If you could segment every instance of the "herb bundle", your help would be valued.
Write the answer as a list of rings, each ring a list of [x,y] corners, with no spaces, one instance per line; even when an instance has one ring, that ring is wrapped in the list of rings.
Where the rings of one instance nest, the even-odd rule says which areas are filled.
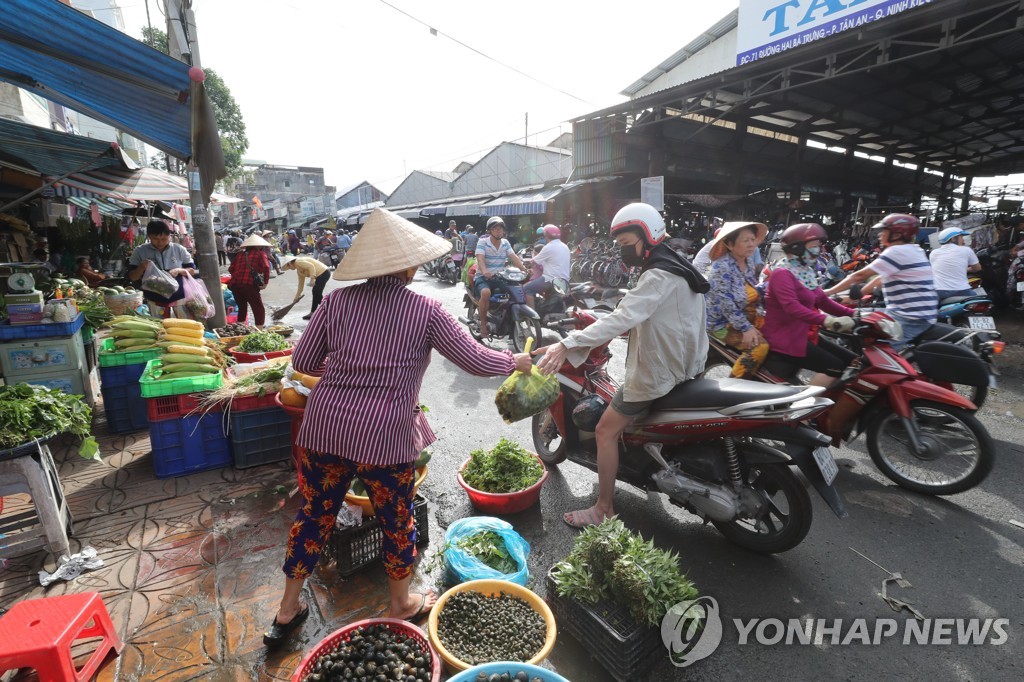
[[[279,351],[288,349],[289,345],[285,338],[276,333],[264,331],[256,331],[247,336],[236,346],[236,350],[247,353],[262,353]]]
[[[674,604],[697,597],[696,587],[680,572],[678,555],[655,547],[653,543],[629,531],[616,516],[596,525],[588,527],[578,536],[573,549],[565,560],[555,565],[551,574],[560,595],[586,603],[595,603],[600,599],[611,599],[628,610],[637,622],[650,626],[658,626],[667,612]]]
[[[63,433],[70,433],[83,439],[79,452],[83,457],[98,459],[99,445],[90,433],[92,412],[81,396],[69,395],[59,390],[22,383],[0,387],[0,449],[9,449],[37,439]]]
[[[488,451],[476,450],[470,453],[470,460],[461,473],[467,484],[473,488],[484,492],[504,494],[525,490],[539,481],[543,474],[543,466],[537,458],[512,441],[502,438],[495,447]]]
[[[510,555],[501,536],[493,531],[487,530],[473,534],[455,541],[454,546],[461,549],[494,570],[504,574],[511,574],[519,570],[518,564]]]

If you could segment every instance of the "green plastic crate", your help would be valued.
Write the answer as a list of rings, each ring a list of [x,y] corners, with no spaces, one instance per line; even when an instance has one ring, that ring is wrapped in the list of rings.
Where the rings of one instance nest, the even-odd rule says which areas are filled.
[[[159,371],[162,365],[159,359],[149,360],[139,380],[143,398],[152,398],[216,390],[223,385],[223,376],[220,372],[202,376],[186,377],[164,380],[158,380],[154,378],[155,373]]]
[[[145,364],[163,354],[164,350],[159,348],[137,351],[114,351],[114,344],[115,340],[112,338],[105,338],[100,346],[99,363],[99,367],[115,367],[136,364]]]

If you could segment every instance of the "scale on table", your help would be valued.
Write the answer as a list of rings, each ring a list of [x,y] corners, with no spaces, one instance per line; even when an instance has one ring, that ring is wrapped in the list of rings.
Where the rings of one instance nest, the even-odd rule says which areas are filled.
[[[35,280],[32,275],[26,272],[15,272],[7,277],[7,283],[8,291],[13,294],[28,293],[32,293],[35,288]]]

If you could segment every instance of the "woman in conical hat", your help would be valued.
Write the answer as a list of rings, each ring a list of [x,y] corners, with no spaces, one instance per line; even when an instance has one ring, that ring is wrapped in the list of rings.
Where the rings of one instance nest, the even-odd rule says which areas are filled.
[[[416,547],[413,519],[415,459],[436,438],[419,407],[419,389],[433,349],[467,372],[480,376],[500,376],[532,369],[529,355],[494,351],[477,343],[438,301],[407,289],[419,266],[448,252],[451,243],[379,207],[371,214],[349,252],[333,274],[334,279],[367,281],[330,292],[319,305],[292,356],[292,364],[296,371],[323,375],[309,398],[296,444],[306,452],[299,463],[300,488],[304,501],[289,532],[284,568],[286,586],[280,607],[264,641],[269,647],[280,643],[308,616],[309,606],[299,602],[303,584],[316,565],[352,478],[359,477],[366,487],[383,530],[381,555],[389,581],[389,617],[412,619],[424,617],[436,600],[435,594],[409,592]]]
[[[229,269],[231,277],[228,287],[232,292],[238,306],[238,321],[244,323],[247,317],[248,307],[252,306],[254,325],[259,329],[265,324],[265,309],[261,294],[269,282],[270,276],[270,263],[265,249],[270,246],[266,240],[254,233],[241,243],[241,250],[233,260]]]

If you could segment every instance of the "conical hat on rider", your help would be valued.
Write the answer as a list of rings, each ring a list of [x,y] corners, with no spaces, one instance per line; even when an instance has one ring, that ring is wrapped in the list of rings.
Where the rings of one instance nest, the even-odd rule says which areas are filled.
[[[360,280],[400,272],[409,268],[420,266],[449,252],[453,246],[449,240],[439,237],[386,209],[376,208],[366,221],[341,264],[335,269],[333,280]]]
[[[709,254],[710,260],[716,260],[726,254],[727,250],[724,241],[728,237],[747,227],[753,227],[756,231],[756,241],[759,246],[762,243],[767,233],[767,227],[764,223],[753,222],[737,221],[724,223],[713,240]]]

